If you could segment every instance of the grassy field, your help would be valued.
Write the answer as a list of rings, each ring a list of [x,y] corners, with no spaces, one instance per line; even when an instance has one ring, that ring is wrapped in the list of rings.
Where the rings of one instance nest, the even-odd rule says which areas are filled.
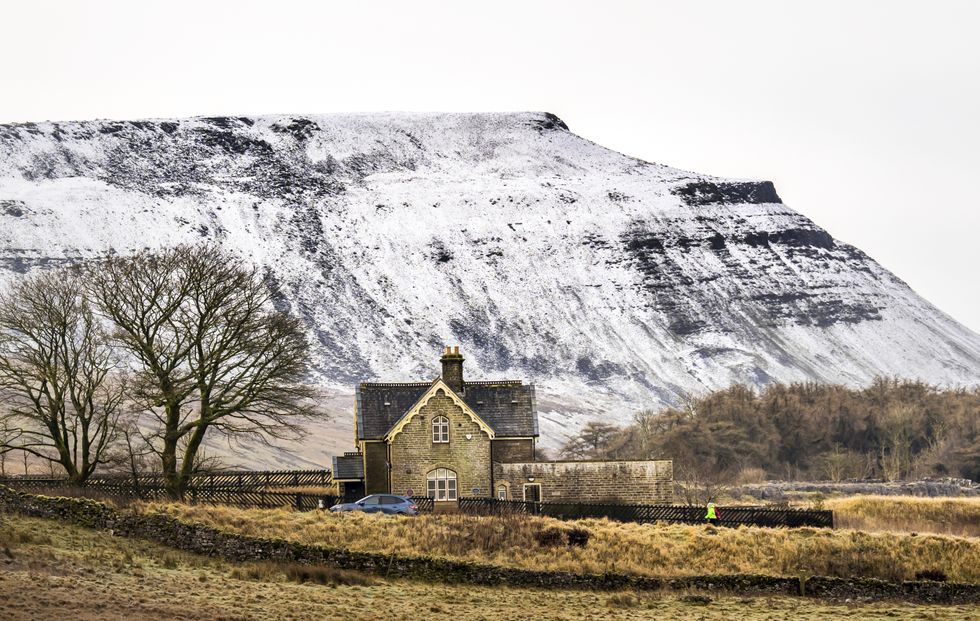
[[[663,577],[687,575],[749,573],[796,576],[801,574],[849,577],[871,577],[894,581],[912,579],[921,571],[939,571],[953,581],[980,583],[980,538],[804,528],[797,529],[719,528],[705,526],[628,524],[596,519],[564,522],[548,518],[518,516],[490,518],[454,515],[424,515],[414,518],[359,514],[339,514],[175,504],[152,504],[139,507],[146,512],[164,512],[186,521],[196,522],[247,535],[288,539],[308,544],[390,554],[423,555],[491,563],[512,567],[593,573],[624,572]],[[570,529],[585,529],[589,535],[588,544],[582,547],[565,544]]]
[[[548,620],[634,620],[663,618],[720,621],[738,617],[744,621],[845,619],[956,620],[975,619],[975,610],[969,607],[916,606],[898,603],[828,604],[802,598],[766,597],[715,597],[706,602],[694,594],[654,594],[567,592],[500,588],[460,587],[381,580],[334,570],[263,564],[238,565],[50,521],[0,515],[0,618],[12,621],[69,618],[74,621],[140,619],[162,619],[238,621],[259,620],[416,618],[499,621]]]
[[[835,519],[839,527],[870,531],[915,532],[980,537],[980,498],[932,498],[889,496],[853,496],[825,501],[825,506],[835,512]]]

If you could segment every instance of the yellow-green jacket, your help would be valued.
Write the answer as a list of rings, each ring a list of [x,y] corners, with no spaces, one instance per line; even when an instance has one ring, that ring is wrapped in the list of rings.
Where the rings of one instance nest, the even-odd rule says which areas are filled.
[[[714,503],[707,503],[707,511],[704,519],[717,519],[717,516]]]

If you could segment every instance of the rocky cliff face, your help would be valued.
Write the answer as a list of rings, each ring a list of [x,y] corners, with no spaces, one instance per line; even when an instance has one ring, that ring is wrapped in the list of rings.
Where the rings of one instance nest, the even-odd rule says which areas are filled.
[[[283,293],[277,303],[306,319],[314,347],[315,382],[342,392],[359,380],[432,378],[438,373],[437,357],[444,343],[461,345],[469,378],[515,377],[537,382],[543,433],[553,442],[590,416],[624,420],[638,407],[656,407],[733,382],[815,380],[862,384],[878,373],[952,384],[980,382],[980,337],[932,306],[859,250],[838,240],[783,204],[771,183],[720,179],[632,159],[577,137],[553,114],[391,114],[23,124],[0,126],[0,282],[43,266],[194,240],[217,240],[258,262]]]

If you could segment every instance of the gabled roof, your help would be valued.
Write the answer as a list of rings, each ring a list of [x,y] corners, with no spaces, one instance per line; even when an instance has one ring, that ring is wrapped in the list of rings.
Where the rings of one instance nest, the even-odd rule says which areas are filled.
[[[525,385],[518,381],[465,382],[461,393],[454,393],[471,410],[492,429],[496,438],[507,437],[530,437],[539,435],[533,385]],[[356,410],[357,440],[381,440],[425,394],[433,386],[433,382],[420,383],[363,383],[358,386]]]

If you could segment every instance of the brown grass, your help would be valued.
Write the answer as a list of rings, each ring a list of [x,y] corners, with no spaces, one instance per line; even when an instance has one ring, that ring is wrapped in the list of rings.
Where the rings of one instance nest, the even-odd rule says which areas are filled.
[[[754,573],[772,575],[819,575],[907,580],[925,571],[941,572],[953,581],[980,583],[980,539],[805,528],[796,529],[718,528],[704,526],[627,524],[595,519],[571,522],[520,516],[498,518],[451,515],[425,515],[413,518],[360,514],[332,514],[328,512],[296,512],[284,509],[266,510],[172,504],[142,506],[142,511],[162,511],[186,521],[196,522],[247,535],[280,538],[321,546],[400,555],[425,555],[490,563],[512,567],[592,573],[621,572],[664,577],[704,574]],[[567,532],[576,527],[589,532],[589,542],[584,546],[552,543],[563,538],[543,535],[550,529]]]
[[[826,508],[834,511],[837,525],[842,528],[872,531],[886,531],[916,533],[929,533],[976,537],[980,537],[980,498],[933,498],[890,496],[854,496],[846,498],[834,499],[825,502]]]
[[[67,618],[77,621],[155,620],[160,619],[239,621],[260,620],[419,618],[461,621],[552,621],[680,619],[764,621],[789,618],[799,621],[814,621],[841,618],[909,621],[913,619],[963,621],[974,618],[975,610],[965,606],[914,606],[898,603],[832,604],[799,598],[777,597],[720,597],[716,595],[647,593],[600,593],[421,584],[375,579],[367,586],[354,582],[342,571],[338,580],[301,580],[290,576],[291,567],[272,564],[240,565],[178,552],[160,546],[49,521],[0,515],[0,539],[12,544],[12,560],[0,552],[0,618],[14,621]]]

